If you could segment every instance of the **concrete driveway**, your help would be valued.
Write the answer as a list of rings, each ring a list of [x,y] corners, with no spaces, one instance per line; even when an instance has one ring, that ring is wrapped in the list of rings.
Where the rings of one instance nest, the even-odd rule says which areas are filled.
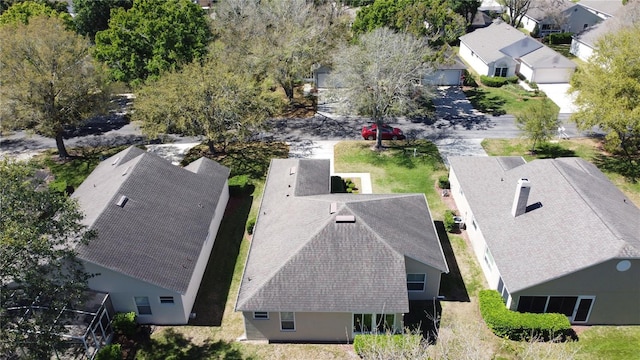
[[[560,83],[556,84],[538,84],[539,89],[544,92],[550,99],[560,107],[560,114],[570,114],[576,112],[577,108],[574,103],[575,94],[568,94],[568,90],[570,86],[568,83]]]

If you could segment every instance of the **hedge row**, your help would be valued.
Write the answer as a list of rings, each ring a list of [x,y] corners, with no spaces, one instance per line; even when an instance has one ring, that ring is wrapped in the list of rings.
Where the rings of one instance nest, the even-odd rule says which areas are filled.
[[[551,44],[571,44],[572,40],[573,33],[567,32],[563,33],[555,33],[548,35],[548,42]]]
[[[492,77],[484,75],[481,75],[480,78],[481,82],[485,85],[491,87],[500,87],[507,84],[512,83],[516,83],[518,82],[518,78],[517,76],[505,77]]]
[[[406,334],[363,334],[359,335],[355,335],[353,343],[354,351],[361,357],[366,357],[367,354],[398,354],[411,353],[416,349],[420,347],[422,339],[420,335]]]
[[[518,341],[525,340],[538,339],[547,341],[559,338],[563,339],[569,336],[571,332],[571,326],[566,316],[562,314],[550,313],[543,314],[523,313],[512,311],[507,309],[500,294],[494,290],[482,290],[479,294],[479,303],[482,316],[486,324],[497,336]]]

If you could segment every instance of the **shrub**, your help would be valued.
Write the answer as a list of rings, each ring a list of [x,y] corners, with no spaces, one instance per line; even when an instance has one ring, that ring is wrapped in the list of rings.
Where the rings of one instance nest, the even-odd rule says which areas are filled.
[[[120,344],[111,344],[105,346],[100,349],[96,355],[95,360],[122,360],[122,352]]]
[[[253,233],[256,221],[256,219],[254,218],[250,218],[252,219],[249,219],[246,225],[246,230],[249,235],[252,235]]]
[[[439,188],[444,189],[450,189],[450,184],[449,180],[448,175],[441,175],[438,180],[438,184]]]
[[[112,323],[114,330],[119,333],[123,334],[128,337],[135,335],[137,327],[136,318],[136,312],[129,312],[127,313],[119,313],[115,314]]]
[[[402,354],[413,353],[416,349],[420,349],[421,345],[421,336],[414,334],[381,334],[377,335],[373,334],[364,334],[360,335],[355,335],[353,343],[354,350],[360,357],[367,358],[369,354],[377,354],[381,355],[388,354]],[[403,358],[412,358],[410,357],[400,357]]]
[[[567,32],[563,33],[556,33],[548,35],[548,42],[551,44],[571,44],[572,40],[573,33]]]
[[[248,192],[251,187],[251,182],[248,175],[237,175],[230,178],[228,182],[230,195],[235,197],[240,196]]]
[[[469,71],[465,69],[464,71],[463,78],[463,85],[466,86],[473,87],[477,87],[477,83],[474,77]]]
[[[482,290],[479,294],[479,304],[481,313],[485,322],[495,335],[500,337],[518,341],[527,341],[535,339],[548,340],[559,338],[564,338],[570,334],[571,326],[566,316],[562,314],[548,313],[544,314],[522,313],[507,309],[500,294],[494,290]]]
[[[446,231],[451,232],[455,230],[456,228],[455,222],[454,220],[455,212],[451,210],[447,210],[444,215],[444,224]]]
[[[500,87],[510,83],[516,83],[518,82],[518,78],[517,76],[505,77],[493,77],[482,75],[480,78],[481,82],[485,85],[491,87]]]

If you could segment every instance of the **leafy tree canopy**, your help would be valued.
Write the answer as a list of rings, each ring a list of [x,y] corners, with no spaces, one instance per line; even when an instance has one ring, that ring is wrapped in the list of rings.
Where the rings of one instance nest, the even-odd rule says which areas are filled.
[[[0,336],[0,357],[9,359],[26,357],[36,359],[50,359],[54,349],[60,349],[65,344],[59,335],[68,332],[64,325],[70,314],[59,312],[65,305],[74,307],[82,302],[88,277],[76,256],[74,247],[89,240],[93,234],[81,224],[82,215],[78,210],[76,202],[62,194],[50,190],[36,175],[36,169],[28,164],[5,160],[0,160]],[[38,304],[46,307],[37,311],[13,310],[11,308],[28,306],[37,300]]]
[[[588,130],[596,126],[607,132],[606,139],[608,147],[611,151],[619,150],[625,155],[631,166],[640,149],[640,61],[640,26],[634,25],[603,36],[596,44],[596,48],[592,56],[587,63],[581,66],[571,79],[571,90],[577,93],[575,101],[580,110],[571,116],[581,130]]]
[[[111,10],[117,8],[130,9],[133,5],[133,0],[73,0],[73,6],[75,14],[73,19],[78,33],[89,36],[93,41],[97,32],[108,29],[108,23],[110,18]]]
[[[248,72],[242,70],[243,66],[238,63],[222,57],[224,51],[218,46],[215,53],[201,62],[194,62],[175,72],[167,73],[154,82],[150,82],[138,91],[134,107],[133,119],[142,122],[142,131],[151,137],[164,133],[172,132],[188,135],[201,135],[205,137],[211,152],[215,153],[215,145],[221,145],[224,152],[226,144],[232,141],[243,141],[263,126],[264,121],[276,112],[281,104],[280,96],[262,88]]]
[[[31,1],[43,4],[48,7],[60,13],[68,12],[67,7],[67,1],[49,0],[0,0],[0,14],[1,14],[13,5],[27,1]]]
[[[137,0],[131,9],[117,8],[112,11],[108,29],[98,32],[95,38],[95,54],[98,59],[105,62],[110,67],[112,79],[137,84],[150,77],[157,78],[162,72],[176,70],[195,59],[199,59],[207,53],[207,46],[211,39],[211,33],[205,14],[199,6],[188,0],[169,0],[165,1],[145,0]]]
[[[64,24],[58,18],[36,17],[30,19],[28,24],[19,24],[0,26],[0,40],[2,47],[0,54],[0,96],[3,100],[0,109],[3,120],[0,125],[4,128],[17,129],[33,129],[45,136],[55,138],[60,157],[68,156],[63,140],[65,127],[78,125],[87,117],[103,109],[108,102],[108,96],[100,67],[95,64],[89,55],[90,44],[86,39],[72,31],[66,30]]]
[[[352,29],[357,35],[381,27],[387,27],[396,31],[408,32],[416,36],[423,36],[428,38],[432,45],[440,45],[456,41],[458,37],[465,33],[466,23],[465,18],[454,12],[448,0],[377,0],[371,5],[358,10]]]
[[[531,151],[534,152],[538,144],[550,140],[555,135],[559,125],[558,117],[558,113],[549,100],[545,98],[544,100],[535,102],[524,111],[516,116],[516,124],[526,137],[531,140],[532,144]]]
[[[73,29],[73,20],[67,11],[60,12],[55,9],[44,2],[28,1],[15,3],[0,15],[0,24],[8,24],[17,23],[28,24],[29,18],[39,16],[46,16],[58,18],[66,25],[68,29]]]

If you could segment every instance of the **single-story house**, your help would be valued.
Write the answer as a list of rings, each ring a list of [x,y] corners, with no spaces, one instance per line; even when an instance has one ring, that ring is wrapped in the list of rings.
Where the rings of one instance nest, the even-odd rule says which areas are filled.
[[[538,31],[538,35],[541,37],[554,33],[566,32],[577,33],[601,21],[600,17],[584,8],[569,0],[533,0],[528,10],[522,19],[523,28],[531,32]]]
[[[182,168],[174,165],[156,155],[134,147],[130,147],[101,162],[73,194],[85,215],[84,223],[98,234],[96,238],[77,249],[79,258],[83,261],[87,272],[96,275],[89,279],[89,289],[109,293],[115,312],[136,312],[140,324],[186,324],[190,318],[192,307],[204,273],[229,196],[227,179],[230,169],[203,157]]]
[[[453,56],[431,73],[423,77],[422,83],[437,86],[458,86],[462,85],[464,78],[464,72],[467,68],[457,56]]]
[[[621,1],[596,1],[584,0],[577,4],[605,20],[587,28],[583,31],[574,35],[571,42],[570,53],[584,61],[588,61],[593,54],[597,42],[601,37],[618,29],[626,23],[634,21],[633,14],[627,14],[627,8],[622,5]]]
[[[424,194],[393,194],[389,195],[330,193],[330,160],[314,159],[273,159],[270,165],[262,200],[237,298],[235,310],[243,313],[246,339],[292,342],[349,342],[359,333],[399,331],[403,330],[403,313],[409,313],[409,300],[433,300],[438,297],[441,273],[448,273],[447,263]]]
[[[480,75],[508,77],[521,73],[528,81],[540,83],[567,83],[576,68],[576,64],[560,54],[502,21],[497,21],[488,27],[479,29],[460,37],[459,55],[465,61]]]
[[[490,287],[501,293],[508,309],[524,312],[565,314],[573,324],[606,325],[640,324],[640,209],[608,180],[596,166],[579,158],[544,159],[527,162],[522,157],[449,157],[451,193],[466,226],[466,230],[475,253]]]

